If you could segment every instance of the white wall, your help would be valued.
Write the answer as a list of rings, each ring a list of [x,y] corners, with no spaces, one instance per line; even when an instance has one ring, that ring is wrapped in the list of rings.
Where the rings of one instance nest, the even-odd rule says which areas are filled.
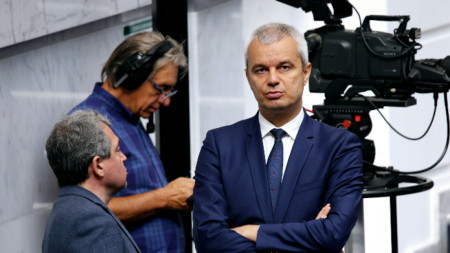
[[[258,108],[244,76],[244,51],[245,41],[256,27],[269,22],[282,22],[290,24],[304,31],[322,26],[323,22],[313,22],[312,13],[307,13],[273,0],[190,0],[191,8],[189,15],[189,47],[190,63],[192,167],[194,171],[197,157],[207,130],[228,124],[255,114]],[[436,186],[430,191],[398,197],[398,222],[399,252],[440,252],[430,250],[436,242],[440,243],[447,238],[439,238],[439,221],[442,198],[438,195],[449,188],[449,181],[448,154],[443,162],[434,171],[421,175],[433,180]],[[442,0],[424,2],[419,0],[403,1],[398,0],[384,1],[374,1],[354,0],[350,2],[359,10],[362,17],[373,14],[388,15],[411,15],[408,27],[422,27],[422,39],[418,40],[424,47],[417,53],[417,59],[434,57],[443,58],[450,53],[449,39],[450,33],[450,17],[447,13],[450,8],[450,2]],[[397,170],[417,170],[434,162],[442,151],[446,134],[443,100],[441,95],[436,121],[427,138],[421,142],[407,142],[395,135],[376,112],[371,112],[373,130],[367,138],[374,140],[377,148],[375,164],[383,166],[393,165]],[[390,252],[389,198],[372,198],[364,200],[364,212],[365,252]],[[407,135],[418,136],[424,131],[432,112],[432,94],[417,95],[418,105],[406,108],[387,108],[381,110],[394,126]],[[308,108],[323,102],[323,95],[304,92],[304,106]],[[394,22],[371,22],[373,31],[391,32],[398,24]],[[358,26],[357,16],[355,12],[353,16],[343,19],[345,27],[352,30]]]
[[[0,40],[0,47],[8,46],[57,32],[104,18],[125,12],[133,9],[151,4],[151,0],[98,0],[94,1],[76,0],[0,0]]]
[[[450,178],[449,154],[447,154],[441,163],[434,169],[429,172],[419,175],[433,180],[435,185],[431,190],[421,193],[402,196],[398,198],[398,215],[400,252],[448,252],[442,246],[447,244],[448,236],[442,237],[441,230],[445,225],[440,217],[448,215],[449,200],[440,201],[449,188]],[[445,0],[416,1],[410,1],[406,4],[402,1],[387,1],[389,13],[409,14],[411,16],[410,27],[422,27],[422,38],[418,41],[424,46],[417,54],[416,59],[433,58],[443,58],[450,54],[450,17],[447,12],[450,8],[450,2]],[[389,133],[391,140],[389,147],[391,158],[391,163],[397,169],[404,171],[413,171],[423,169],[434,163],[439,157],[443,151],[446,137],[446,127],[443,95],[440,95],[437,114],[434,125],[427,136],[423,140],[415,142],[408,141],[391,132]],[[431,118],[433,107],[433,101],[431,93],[430,94],[416,95],[418,105],[407,108],[396,108],[391,110],[390,119],[393,124],[404,133],[410,136],[418,136],[424,132]]]

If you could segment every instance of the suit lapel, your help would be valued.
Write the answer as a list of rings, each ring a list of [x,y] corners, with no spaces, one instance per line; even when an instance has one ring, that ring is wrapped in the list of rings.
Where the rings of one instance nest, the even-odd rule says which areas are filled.
[[[105,207],[108,212],[113,218],[131,242],[132,244],[135,248],[137,252],[141,252],[139,248],[129,232],[125,227],[123,224],[114,214],[106,205]]]
[[[272,211],[268,185],[267,174],[265,168],[265,163],[264,152],[262,142],[261,132],[259,124],[257,115],[252,118],[248,132],[247,138],[245,141],[245,149],[252,177],[254,187],[257,198],[258,204],[264,219],[266,223],[273,223],[273,215]]]
[[[313,129],[312,125],[313,121],[305,112],[305,115],[301,126],[298,132],[291,152],[289,158],[286,168],[281,187],[276,209],[274,215],[274,223],[282,223],[290,202],[296,184],[299,176],[303,168],[310,151],[313,144]]]

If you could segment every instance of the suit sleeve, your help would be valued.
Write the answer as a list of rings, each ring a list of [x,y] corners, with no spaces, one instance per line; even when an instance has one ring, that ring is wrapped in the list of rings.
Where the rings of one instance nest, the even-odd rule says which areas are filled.
[[[340,252],[347,240],[356,222],[359,213],[362,196],[362,158],[359,139],[354,134],[345,134],[340,141],[336,143],[337,147],[336,151],[330,153],[331,159],[330,168],[322,168],[329,169],[329,178],[326,186],[325,203],[331,203],[331,211],[326,219],[313,220],[301,222],[286,223],[278,224],[265,224],[261,225],[258,232],[256,246],[257,250],[273,250],[299,252]]]
[[[207,252],[256,252],[255,243],[247,239],[230,229],[228,221],[227,202],[221,179],[221,171],[219,157],[219,151],[215,143],[213,132],[209,131],[205,139],[204,143],[199,155],[195,175],[194,201],[195,201],[193,213],[194,237],[196,248],[198,253]]]

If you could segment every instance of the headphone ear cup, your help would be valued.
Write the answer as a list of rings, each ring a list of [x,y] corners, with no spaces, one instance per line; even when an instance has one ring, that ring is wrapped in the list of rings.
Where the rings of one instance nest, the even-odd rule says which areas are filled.
[[[133,90],[139,87],[146,79],[150,74],[153,68],[153,64],[168,51],[172,48],[172,44],[168,40],[163,40],[144,54],[140,52],[133,54],[120,65],[115,75],[116,81],[113,86],[116,88],[121,85],[123,87],[128,90]]]
[[[135,82],[140,78],[142,74],[138,70],[141,64],[140,61],[143,57],[143,55],[140,51],[131,56],[123,63],[119,67],[116,73],[116,83],[114,84],[114,88],[117,88],[119,85],[123,87],[128,90],[132,90],[138,87],[141,83]]]

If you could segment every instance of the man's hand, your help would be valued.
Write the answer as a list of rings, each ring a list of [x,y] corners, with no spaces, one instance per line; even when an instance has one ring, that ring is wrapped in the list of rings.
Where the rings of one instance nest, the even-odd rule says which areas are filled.
[[[232,230],[243,236],[248,239],[254,242],[256,242],[258,229],[259,229],[259,225],[246,225],[242,226],[230,229]]]
[[[328,204],[324,206],[318,214],[316,218],[316,220],[319,219],[326,219],[328,215],[331,210],[331,206],[328,202]]]
[[[168,209],[184,211],[188,211],[192,210],[192,206],[189,206],[186,201],[193,193],[193,189],[195,184],[195,180],[189,178],[179,177],[171,182],[162,189],[164,198],[166,201],[166,208]]]
[[[193,208],[186,203],[186,199],[190,197],[193,193],[193,189],[195,182],[193,179],[185,178],[180,177],[170,183],[163,188],[159,188],[154,190],[138,194],[122,197],[113,197],[109,203],[108,206],[121,221],[125,224],[130,224],[141,220],[161,211],[169,209],[174,210],[189,211]]]

